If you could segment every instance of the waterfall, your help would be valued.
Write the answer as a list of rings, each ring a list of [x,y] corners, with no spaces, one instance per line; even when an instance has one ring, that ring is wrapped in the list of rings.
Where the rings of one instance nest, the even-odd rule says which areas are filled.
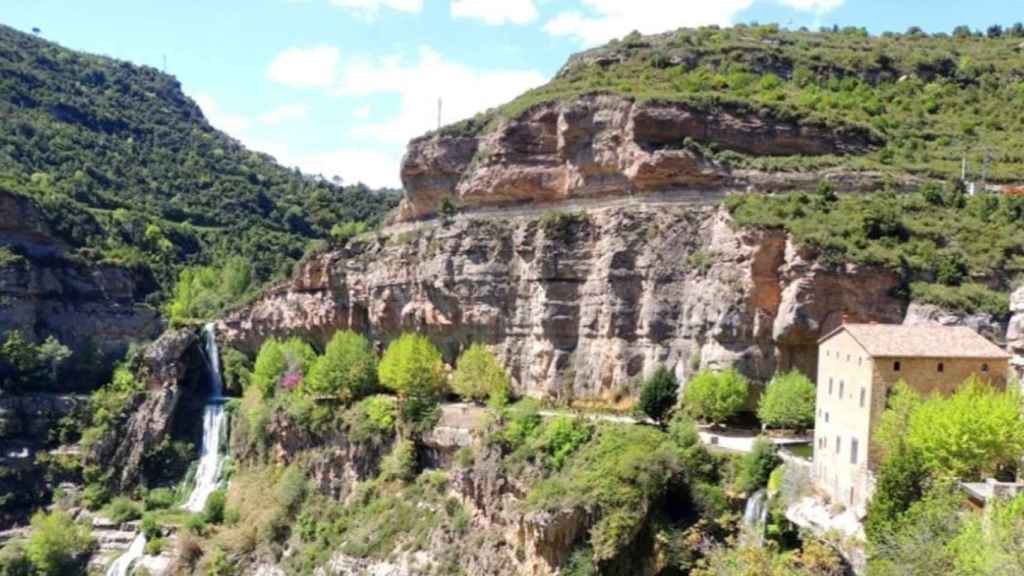
[[[768,510],[767,503],[767,493],[765,489],[760,489],[752,495],[747,500],[742,523],[741,542],[745,544],[760,546],[763,542]]]
[[[214,325],[211,323],[204,326],[203,333],[205,356],[208,367],[210,394],[204,409],[202,443],[199,462],[195,476],[195,485],[184,507],[187,511],[198,512],[203,510],[208,496],[218,488],[224,459],[221,450],[222,433],[225,424],[224,401],[222,395],[223,387],[220,367],[219,352],[217,346]]]
[[[133,540],[127,551],[116,559],[106,571],[106,576],[128,576],[133,563],[143,556],[147,542],[144,534],[140,532]]]

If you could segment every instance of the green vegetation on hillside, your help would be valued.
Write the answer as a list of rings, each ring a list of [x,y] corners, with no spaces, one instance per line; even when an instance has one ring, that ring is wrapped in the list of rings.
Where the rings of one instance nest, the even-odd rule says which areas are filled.
[[[285,273],[311,240],[329,238],[332,227],[341,222],[376,222],[397,201],[394,193],[374,193],[362,185],[342,186],[279,166],[269,156],[247,150],[238,142],[211,127],[196,104],[185,96],[177,80],[152,68],[70,50],[0,24],[0,114],[4,119],[0,134],[0,190],[30,197],[43,211],[51,228],[86,260],[114,262],[152,272],[162,289],[153,297],[154,303],[167,296],[183,264],[221,264],[234,255],[251,261],[254,280],[261,281]]]
[[[984,311],[1002,318],[1009,313],[1008,293],[1024,270],[1024,197],[987,194],[966,197],[958,187],[928,186],[919,193],[907,194],[884,193],[839,197],[827,194],[827,187],[817,194],[795,193],[775,196],[751,194],[730,196],[727,205],[737,223],[743,226],[785,229],[801,245],[807,247],[827,264],[839,265],[848,262],[887,268],[901,274],[914,300],[940,305],[956,311]]]
[[[857,159],[834,157],[750,157],[730,151],[719,158],[733,165],[769,169],[799,169],[838,166],[910,172],[949,180],[959,175],[962,155],[967,155],[976,173],[987,159],[989,180],[1019,181],[1024,141],[1024,83],[1019,74],[1022,34],[1019,25],[989,37],[967,33],[929,35],[917,30],[871,37],[861,28],[828,29],[818,32],[781,30],[777,25],[740,25],[733,28],[704,27],[651,36],[635,34],[575,57],[552,81],[478,117],[443,129],[447,132],[476,132],[495,125],[500,119],[516,117],[535,105],[595,93],[619,94],[642,100],[682,102],[701,110],[735,110],[875,134],[883,145]]]

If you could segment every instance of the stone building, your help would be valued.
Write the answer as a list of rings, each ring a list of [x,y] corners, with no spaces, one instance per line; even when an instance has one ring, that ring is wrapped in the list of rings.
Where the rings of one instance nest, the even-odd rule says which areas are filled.
[[[967,327],[883,325],[879,324],[843,324],[819,340],[814,458],[813,474],[817,487],[835,503],[853,507],[863,507],[870,496],[872,481],[871,476],[878,459],[872,440],[873,432],[886,405],[886,399],[891,386],[900,380],[922,393],[950,393],[974,374],[1001,388],[1006,385],[1009,354]]]

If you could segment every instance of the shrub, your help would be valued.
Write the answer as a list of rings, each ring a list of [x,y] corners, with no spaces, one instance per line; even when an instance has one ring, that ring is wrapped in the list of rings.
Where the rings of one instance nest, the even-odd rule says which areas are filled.
[[[738,463],[736,485],[739,490],[747,493],[751,493],[767,486],[768,481],[772,472],[781,462],[777,454],[775,445],[768,439],[762,437],[755,440],[751,451],[743,456]]]
[[[417,461],[416,447],[414,443],[408,440],[402,440],[397,443],[389,454],[385,457],[381,463],[381,467],[380,478],[385,481],[395,481],[406,482],[412,480],[415,476]]]
[[[790,428],[802,430],[814,425],[815,411],[816,387],[808,378],[798,371],[792,371],[784,374],[777,375],[770,381],[758,407],[758,417],[768,428]]]
[[[204,514],[193,514],[188,517],[184,523],[184,528],[186,532],[199,536],[201,536],[205,534],[207,527],[207,523]]]
[[[665,417],[677,401],[678,382],[673,374],[664,367],[659,367],[644,383],[642,387],[639,402],[640,409],[649,417],[657,422],[662,422]]]
[[[929,474],[920,455],[915,451],[903,449],[889,456],[879,467],[874,493],[868,505],[865,531],[869,540],[876,540],[891,529],[900,516],[908,510],[912,504],[923,497]]]
[[[316,360],[316,353],[308,344],[297,338],[293,338],[283,341],[271,338],[263,343],[255,361],[251,382],[261,391],[263,398],[272,398],[280,387],[285,391],[291,391],[300,385],[308,367]]]
[[[154,488],[145,493],[144,500],[144,504],[146,511],[166,509],[174,505],[176,498],[174,491],[169,488]]]
[[[370,343],[366,338],[351,331],[345,330],[336,333],[329,342],[323,355],[316,360],[303,383],[303,392],[311,395],[336,397],[346,403],[354,401],[371,394],[376,386],[377,358]]]
[[[397,413],[396,402],[393,397],[384,395],[374,395],[363,399],[352,408],[346,417],[348,423],[350,436],[356,441],[363,441],[371,439],[381,439],[389,437],[394,431]]]
[[[748,395],[748,382],[740,373],[732,368],[721,372],[703,371],[694,376],[686,386],[684,393],[684,406],[686,411],[695,418],[716,424],[722,424],[737,413],[746,402]]]
[[[292,464],[283,473],[275,486],[276,498],[281,507],[290,514],[296,512],[305,498],[307,493],[308,485],[306,478],[302,470],[297,465]]]
[[[88,529],[75,523],[67,513],[62,511],[50,513],[38,512],[31,518],[32,532],[26,547],[26,553],[38,573],[50,576],[67,576],[84,574],[85,561],[95,544]]]
[[[250,383],[252,377],[252,373],[250,361],[243,353],[232,347],[225,347],[220,350],[224,386],[227,393],[237,396],[241,395]]]
[[[225,489],[219,489],[210,493],[204,506],[204,510],[203,514],[205,522],[211,524],[219,524],[223,522],[226,497]]]
[[[499,434],[499,439],[510,451],[514,451],[527,443],[541,428],[543,424],[543,420],[539,413],[536,401],[532,399],[524,399],[509,408],[506,414],[506,423]]]
[[[146,544],[144,551],[146,555],[153,556],[157,556],[163,553],[165,543],[162,537],[156,536],[158,537],[148,538]],[[138,570],[136,570],[132,573],[137,576]]]
[[[486,346],[478,343],[471,346],[460,355],[451,379],[453,391],[465,399],[482,403],[490,398],[507,398],[510,386],[510,379],[504,368],[494,355]]]
[[[104,509],[104,513],[110,520],[116,524],[122,524],[129,521],[135,520],[141,517],[141,506],[137,503],[124,496],[120,496],[113,499]]]
[[[561,470],[567,458],[590,440],[593,430],[592,426],[581,418],[575,418],[568,416],[559,416],[552,419],[545,424],[541,433],[536,439],[536,447],[545,454],[545,465],[550,470]]]
[[[380,381],[384,386],[402,396],[436,396],[443,391],[444,365],[440,351],[425,337],[417,334],[404,334],[389,345],[380,363],[378,370]]]
[[[147,513],[142,518],[141,527],[141,531],[147,540],[152,540],[162,536],[162,529],[155,515],[151,513]]]
[[[35,568],[28,556],[22,544],[15,541],[7,544],[0,549],[0,576],[35,576]]]

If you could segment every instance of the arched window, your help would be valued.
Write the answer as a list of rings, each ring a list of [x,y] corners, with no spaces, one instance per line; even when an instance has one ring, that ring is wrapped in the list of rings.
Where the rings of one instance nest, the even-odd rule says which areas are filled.
[[[896,360],[893,364],[893,371],[898,372],[901,370],[901,362]]]

